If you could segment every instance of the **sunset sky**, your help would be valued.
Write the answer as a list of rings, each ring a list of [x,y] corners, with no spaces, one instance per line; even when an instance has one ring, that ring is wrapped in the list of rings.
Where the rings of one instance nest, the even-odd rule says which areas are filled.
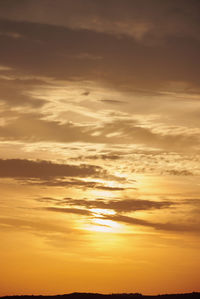
[[[0,0],[0,249],[0,295],[41,294],[60,294],[72,292],[99,292],[103,293],[138,292],[145,294],[172,293],[199,291],[200,263],[200,17],[200,0]]]

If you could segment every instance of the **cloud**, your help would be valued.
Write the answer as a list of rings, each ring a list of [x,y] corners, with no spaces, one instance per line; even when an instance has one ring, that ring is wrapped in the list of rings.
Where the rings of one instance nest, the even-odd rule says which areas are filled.
[[[90,155],[86,157],[85,158],[93,160],[94,158],[94,160],[98,159],[107,160],[118,160],[122,158],[124,153],[121,153],[121,155],[117,154],[107,153],[109,154],[102,154],[94,155]]]
[[[186,82],[191,88],[195,86],[198,91],[199,87],[199,69],[198,56],[200,45],[200,41],[191,38],[187,36],[183,37],[179,35],[175,38],[167,34],[166,43],[157,45],[145,45],[129,38],[126,36],[119,37],[102,32],[97,32],[90,30],[76,29],[43,24],[36,24],[28,22],[18,22],[6,20],[0,20],[0,31],[8,32],[12,32],[13,30],[24,37],[19,39],[14,39],[7,35],[0,36],[0,40],[3,45],[0,50],[0,56],[2,61],[10,67],[14,67],[18,71],[39,76],[48,76],[58,79],[66,80],[73,79],[82,79],[103,82],[112,86],[116,89],[150,91],[155,92],[161,90],[171,82]],[[87,57],[101,57],[101,59],[88,59]],[[12,48],[15,48],[15,56],[13,54]],[[87,53],[86,58],[83,53]],[[82,59],[78,59],[81,55]]]
[[[109,220],[125,224],[131,226],[139,226],[170,233],[182,233],[197,234],[200,232],[199,213],[199,206],[200,202],[198,198],[194,199],[164,200],[157,201],[140,199],[112,199],[98,198],[94,200],[84,198],[82,199],[76,199],[69,197],[64,198],[40,197],[34,199],[44,205],[46,206],[41,208],[54,212],[78,214],[86,216],[86,222],[88,217],[89,222],[93,219]],[[147,212],[152,211],[154,216],[151,220],[133,216],[133,213],[140,212],[140,211]],[[160,209],[163,216],[156,219],[157,214]],[[165,210],[166,212],[166,218],[165,215]]]
[[[9,71],[6,76],[4,71],[4,76],[0,76],[0,86],[1,92],[0,99],[2,104],[3,102],[8,109],[12,108],[16,106],[20,107],[20,106],[24,108],[25,107],[39,108],[43,106],[46,102],[45,100],[31,97],[28,93],[29,90],[40,84],[45,85],[44,81],[38,78],[30,78],[32,77],[23,78],[23,76],[20,78],[15,77],[15,71]]]
[[[92,215],[90,211],[82,209],[68,208],[58,208],[52,207],[48,207],[46,208],[45,209],[45,210],[54,212],[65,213],[74,214],[91,216]]]
[[[116,100],[102,99],[101,102],[108,104],[126,104],[126,102],[122,101]]]
[[[72,179],[68,180],[64,179],[50,179],[46,180],[26,180],[26,183],[33,185],[45,186],[64,187],[76,187],[86,189],[96,189],[110,191],[121,191],[130,189],[134,189],[135,188],[117,187],[112,186],[114,187],[107,186],[102,183],[98,183],[94,181],[86,181],[78,179]],[[109,180],[109,175],[106,174],[106,172],[102,172],[102,176],[105,178],[103,179],[108,178]],[[116,177],[116,179],[113,175],[112,179],[120,180]]]
[[[117,133],[120,138],[121,143],[138,144],[142,144],[152,147],[162,149],[180,151],[184,151],[184,148],[187,147],[187,151],[189,147],[194,148],[199,145],[200,140],[199,137],[199,133],[187,134],[187,129],[185,133],[180,133],[174,134],[173,130],[172,133],[158,132],[153,131],[151,128],[142,126],[140,122],[136,120],[127,119],[123,120],[118,119],[104,125],[99,131],[100,132],[99,136],[103,135],[104,136],[108,136],[113,133]],[[116,143],[119,138],[116,137]]]
[[[4,37],[4,35],[15,39],[22,38],[22,35],[19,34],[15,32],[0,32],[0,35],[3,35]]]
[[[92,165],[88,165],[82,164],[78,166],[76,165],[58,164],[51,162],[42,160],[42,161],[25,160],[17,159],[10,159],[4,160],[0,159],[0,178],[12,178],[19,179],[17,178],[26,179],[32,178],[41,179],[49,179],[59,177],[74,177],[78,176],[79,177],[97,176],[103,171],[101,167]]]
[[[91,136],[87,131],[89,127],[82,125],[83,126],[78,126],[70,122],[63,124],[57,121],[52,121],[40,119],[41,115],[32,114],[28,113],[26,114],[22,114],[16,115],[16,117],[6,125],[0,127],[0,133],[1,139],[12,140],[16,140],[28,142],[52,141],[59,142],[70,142],[83,141],[88,142],[93,139],[96,140],[96,138]]]
[[[161,202],[150,201],[146,200],[112,200],[108,201],[102,200],[86,200],[84,199],[80,200],[76,200],[68,198],[61,200],[56,199],[52,198],[42,198],[37,200],[41,202],[64,206],[77,206],[80,208],[68,208],[64,207],[60,208],[56,207],[51,207],[43,208],[49,211],[55,212],[75,214],[86,216],[88,216],[91,218],[99,218],[93,211],[87,209],[108,209],[112,209],[117,213],[113,215],[108,215],[104,212],[100,213],[102,220],[110,220],[123,223],[128,225],[137,226],[142,226],[152,228],[158,230],[170,232],[195,233],[195,234],[200,232],[199,222],[194,219],[190,221],[186,219],[181,221],[154,222],[130,216],[124,215],[124,213],[131,212],[152,210],[170,208],[174,203],[165,201]],[[188,204],[188,202],[185,203]],[[197,211],[194,212],[197,213]]]
[[[154,229],[163,231],[174,232],[198,233],[200,232],[200,228],[199,223],[193,222],[189,222],[185,221],[176,223],[172,222],[161,223],[157,222],[157,223],[136,218],[122,215],[108,215],[110,216],[105,216],[106,219],[124,223],[127,224],[135,226],[136,225],[154,228]]]
[[[12,68],[2,65],[0,65],[0,69],[1,73],[3,71],[8,71],[12,70]]]
[[[55,202],[56,205],[61,205],[76,206],[83,207],[89,209],[95,208],[104,209],[109,209],[113,210],[118,213],[125,212],[125,213],[129,212],[144,211],[169,208],[174,204],[172,202],[168,201],[161,201],[141,200],[135,199],[113,200],[102,200],[104,199],[97,200],[75,199],[69,198],[65,198],[61,200],[54,199],[51,198],[43,199],[48,202]]]
[[[51,232],[70,233],[74,230],[72,229],[67,227],[67,228],[62,226],[57,223],[53,223],[44,219],[37,219],[39,220],[31,219],[26,219],[14,217],[0,217],[0,224],[1,230],[6,229],[12,229],[10,230],[16,229],[33,231],[50,233]]]
[[[175,170],[166,170],[165,169],[164,174],[168,175],[179,176],[192,176],[193,174],[194,173],[188,170],[182,169],[184,170],[177,170],[173,169]]]
[[[98,32],[104,32],[117,35],[127,35],[138,40],[148,39],[148,37],[159,39],[168,35],[177,36],[181,35],[186,36],[190,36],[194,38],[198,38],[199,18],[198,19],[199,4],[198,0],[192,0],[189,2],[185,0],[177,0],[165,2],[154,0],[144,1],[146,0],[110,0],[109,3],[105,0],[100,1],[96,0],[78,0],[75,2],[71,0],[58,0],[56,3],[52,0],[29,0],[25,1],[19,0],[9,0],[11,1],[2,0],[0,4],[0,15],[5,18],[49,24],[54,25],[59,25],[72,28],[92,30]]]
[[[143,127],[139,121],[131,119],[122,120],[120,119],[115,119],[111,122],[103,122],[100,127],[93,125],[83,124],[79,125],[68,122],[63,124],[58,121],[48,120],[42,119],[43,116],[29,113],[25,114],[16,114],[9,122],[2,126],[0,126],[0,136],[1,140],[32,142],[49,141],[62,143],[79,142],[113,144],[141,144],[148,147],[174,151],[187,151],[190,149],[196,150],[200,144],[199,133],[192,132],[188,134],[186,129],[186,132],[174,134],[158,132],[154,132],[151,128]],[[102,159],[107,157],[102,155]]]

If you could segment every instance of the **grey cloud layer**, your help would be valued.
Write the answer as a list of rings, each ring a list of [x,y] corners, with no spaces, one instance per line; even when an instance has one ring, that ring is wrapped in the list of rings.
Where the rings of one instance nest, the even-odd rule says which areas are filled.
[[[177,92],[185,92],[185,102],[189,103],[194,92],[198,100],[200,80],[200,67],[199,62],[200,40],[196,37],[197,27],[196,9],[199,5],[197,1],[193,1],[190,5],[185,1],[177,1],[164,4],[158,1],[153,1],[146,6],[139,1],[111,2],[112,6],[117,9],[112,12],[107,10],[101,1],[88,1],[84,2],[78,1],[74,4],[70,1],[61,1],[55,7],[60,13],[63,6],[73,12],[72,16],[78,11],[78,15],[87,15],[87,11],[102,18],[109,18],[113,13],[113,18],[120,18],[119,12],[123,11],[122,18],[129,20],[128,16],[135,19],[139,10],[141,19],[161,22],[164,27],[171,26],[170,15],[174,16],[180,26],[187,24],[195,27],[195,34],[180,29],[181,34],[176,34],[166,29],[164,41],[157,43],[145,43],[125,35],[108,34],[108,30],[83,29],[82,24],[79,28],[55,26],[53,21],[48,24],[40,24],[39,20],[30,19],[33,23],[20,21],[6,20],[6,16],[16,15],[23,9],[28,10],[36,16],[39,8],[42,16],[43,10],[49,2],[48,9],[54,9],[54,1],[4,1],[0,3],[4,20],[0,20],[0,31],[6,34],[0,34],[0,65],[11,67],[11,70],[3,71],[0,83],[2,90],[0,99],[7,109],[12,109],[16,106],[38,108],[38,115],[29,113],[16,115],[7,121],[5,112],[4,117],[6,125],[0,127],[1,141],[5,140],[29,142],[47,141],[62,142],[73,142],[139,144],[151,147],[173,151],[198,150],[199,144],[199,133],[187,133],[187,127],[184,133],[158,133],[136,121],[129,115],[129,121],[115,120],[115,116],[111,115],[111,123],[102,123],[100,130],[94,125],[75,124],[67,121],[68,113],[77,113],[75,105],[72,112],[66,108],[66,123],[62,124],[58,121],[45,120],[39,109],[44,106],[46,102],[51,102],[51,96],[47,99],[32,97],[27,90],[46,85],[52,86],[59,80],[73,80],[68,82],[82,82],[84,87],[84,80],[99,82],[104,86],[109,86],[121,91],[132,91],[133,98],[115,99],[98,98],[98,103],[105,105],[117,106],[117,110],[121,110],[123,106],[127,106],[127,112],[134,114],[158,114],[162,120],[172,122],[184,122],[197,128],[199,123],[196,109],[190,110],[193,105],[188,105],[181,111],[182,98],[178,99],[173,94],[170,100],[160,92],[166,88],[171,92],[170,82],[174,83],[172,90],[177,88],[176,83],[180,87]],[[46,82],[40,78],[48,76],[53,77],[52,82]],[[167,12],[165,22],[161,20],[163,12]],[[175,104],[169,108],[166,103],[173,100]],[[88,92],[83,90],[87,102]],[[110,107],[103,107],[102,114]],[[118,104],[127,100],[126,105]],[[92,99],[87,106],[93,105]],[[45,14],[51,18],[51,12]],[[152,95],[156,97],[156,101],[152,99]],[[118,133],[118,138],[112,135]],[[16,16],[12,19],[20,19]],[[97,101],[94,96],[93,102]],[[162,111],[158,109],[162,106]]]
[[[199,0],[191,0],[190,2],[183,0],[166,1],[150,0],[109,0],[109,2],[105,0],[76,0],[76,2],[69,0],[57,0],[56,2],[52,0],[2,0],[0,5],[1,11],[1,16],[19,20],[30,20],[33,22],[43,23],[66,26],[73,28],[83,28],[101,32],[108,32],[112,34],[125,34],[138,39],[151,37],[158,38],[168,35],[187,35],[199,38],[199,18],[198,14],[199,8]]]
[[[1,60],[4,64],[15,68],[26,73],[30,73],[40,76],[51,76],[58,79],[81,78],[102,81],[113,85],[118,88],[133,89],[137,88],[143,90],[147,89],[152,90],[159,90],[165,82],[174,81],[183,82],[187,82],[190,87],[198,89],[199,85],[199,57],[200,41],[187,36],[180,36],[176,38],[168,35],[165,43],[153,45],[146,45],[124,36],[120,38],[104,33],[100,33],[87,30],[73,30],[73,29],[42,24],[25,23],[2,20],[0,23],[0,31],[9,32],[16,32],[23,37],[17,39],[10,36],[2,35],[0,39],[2,46],[0,50]],[[91,57],[96,57],[99,59],[91,59]],[[79,59],[81,54],[84,59]],[[16,49],[14,55],[12,49]]]

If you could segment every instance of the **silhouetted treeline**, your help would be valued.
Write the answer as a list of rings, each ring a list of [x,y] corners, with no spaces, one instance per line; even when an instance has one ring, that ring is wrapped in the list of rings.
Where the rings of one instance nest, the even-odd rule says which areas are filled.
[[[3,299],[139,299],[137,298],[146,299],[176,299],[195,299],[199,298],[200,299],[200,293],[198,292],[192,292],[194,293],[177,294],[173,294],[153,295],[143,295],[139,293],[132,293],[108,294],[88,293],[75,293],[60,295],[49,296],[37,295],[31,295],[11,296],[5,296],[0,298]]]

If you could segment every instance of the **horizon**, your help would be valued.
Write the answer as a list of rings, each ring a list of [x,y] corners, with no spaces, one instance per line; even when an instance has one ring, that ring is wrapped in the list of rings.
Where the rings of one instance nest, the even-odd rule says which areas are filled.
[[[88,295],[97,296],[124,296],[131,297],[129,296],[138,297],[148,297],[173,296],[187,296],[192,295],[190,296],[200,295],[200,292],[196,292],[180,293],[174,293],[168,294],[170,293],[158,294],[143,294],[135,292],[133,293],[100,293],[82,292],[71,292],[73,293],[59,294],[49,295],[51,294],[43,295],[44,294],[29,295],[25,294],[21,295],[16,295],[0,296],[0,298],[11,297],[57,297],[72,296],[70,295],[77,296],[75,295],[82,296]]]
[[[200,262],[200,63],[200,0],[0,0],[0,221],[0,259],[1,263],[0,280],[0,296],[15,294],[58,294],[75,292],[108,293],[171,294],[199,292]]]

